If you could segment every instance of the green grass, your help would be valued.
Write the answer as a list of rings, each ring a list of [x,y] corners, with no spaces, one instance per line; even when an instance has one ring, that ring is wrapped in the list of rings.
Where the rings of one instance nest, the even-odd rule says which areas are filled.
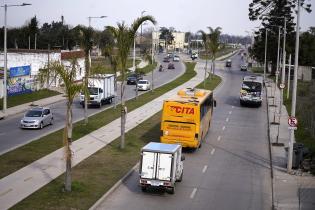
[[[14,150],[4,154],[0,156],[0,178],[2,178],[50,153],[62,147],[62,143],[63,129],[61,129],[26,145],[20,147]],[[139,96],[137,100],[136,99],[132,99],[126,102],[128,108],[128,113],[167,92],[184,83],[194,77],[197,74],[194,70],[195,63],[186,63],[186,72],[181,76],[175,80],[165,85],[154,90],[154,92],[148,92]],[[116,109],[112,108],[106,110],[90,117],[89,118],[89,123],[85,125],[83,120],[73,124],[73,141],[78,139],[120,117],[120,108],[118,105]]]
[[[251,67],[250,70],[251,71],[254,73],[259,73],[263,74],[264,73],[263,68],[264,67]]]
[[[297,142],[302,143],[303,143],[305,147],[309,148],[312,153],[313,158],[315,158],[315,137],[311,135],[310,128],[307,123],[309,120],[310,115],[311,111],[315,112],[314,105],[312,99],[311,100],[312,94],[315,95],[315,90],[312,90],[311,82],[308,82],[298,81],[297,93],[297,97],[296,116],[299,122],[298,127],[298,128],[295,132],[295,138]],[[287,90],[285,87],[284,92],[284,103],[289,114],[290,116],[291,110],[291,104],[292,100],[291,98],[291,94],[289,99],[287,99]],[[311,173],[315,174],[315,170]]]
[[[109,61],[103,57],[98,58],[92,59],[91,64],[91,73],[94,74],[113,74],[114,72],[111,67]],[[133,59],[129,58],[127,61],[127,68],[128,68],[132,67],[133,63]],[[136,65],[138,65],[141,61],[142,60],[136,59]]]
[[[23,104],[46,98],[60,94],[59,92],[54,91],[47,89],[41,89],[43,90],[36,91],[31,93],[18,95],[14,96],[8,96],[7,101],[7,106],[8,108]],[[3,106],[3,99],[0,99],[0,110],[2,110]]]
[[[120,139],[118,138],[108,145],[82,162],[72,169],[72,186],[73,188],[71,193],[63,192],[64,175],[60,176],[13,207],[12,209],[88,209],[120,179],[139,161],[140,150],[144,145],[150,141],[159,141],[160,133],[160,126],[161,112],[159,112],[127,133],[126,134],[126,148],[123,150],[119,149]],[[219,84],[220,78],[214,76],[210,83],[208,82],[206,87],[210,89],[215,89],[215,84]],[[187,64],[189,69],[193,68],[195,64]],[[187,70],[188,74],[192,74],[191,70]],[[196,87],[204,85],[202,83]]]
[[[233,51],[235,51],[239,49],[231,48],[224,48],[220,50],[219,50],[216,55],[216,58],[218,58],[222,56],[232,52]],[[200,53],[200,59],[205,59],[203,60],[207,59],[210,60],[210,55],[206,56],[204,53]]]

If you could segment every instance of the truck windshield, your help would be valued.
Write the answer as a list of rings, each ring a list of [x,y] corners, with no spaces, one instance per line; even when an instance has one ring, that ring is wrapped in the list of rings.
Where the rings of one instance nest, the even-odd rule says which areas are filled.
[[[242,89],[250,92],[261,92],[262,88],[262,87],[261,83],[256,82],[244,81],[242,85]]]
[[[89,90],[89,94],[92,95],[98,95],[98,88],[93,87],[89,87],[88,90]]]

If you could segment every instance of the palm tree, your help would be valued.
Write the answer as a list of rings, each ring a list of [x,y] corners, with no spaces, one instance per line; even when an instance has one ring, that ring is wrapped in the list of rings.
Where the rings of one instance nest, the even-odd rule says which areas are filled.
[[[205,66],[204,70],[205,68],[204,79],[204,87],[205,89],[207,74],[206,76],[207,72],[208,59],[209,49],[209,40],[208,36],[204,31],[200,30],[196,33],[201,33],[203,42],[204,44],[205,51],[205,55],[206,61]],[[210,80],[211,78],[211,73],[210,75]]]
[[[90,58],[90,53],[92,49],[93,45],[93,29],[90,27],[87,28],[83,27],[80,30],[80,36],[81,46],[83,47],[85,55],[85,71],[84,84],[87,88],[88,84],[88,78],[90,74],[91,61]],[[86,91],[84,99],[84,114],[85,124],[89,123],[88,122],[87,109],[88,105],[87,104],[89,96],[89,95],[88,91]]]
[[[53,73],[60,81],[60,83],[64,85],[64,87],[67,99],[66,121],[65,124],[63,142],[65,154],[66,167],[65,180],[65,191],[71,191],[71,177],[72,155],[71,147],[72,139],[72,128],[73,130],[72,122],[73,118],[72,117],[72,106],[75,96],[81,91],[87,92],[84,84],[80,83],[75,83],[76,77],[78,70],[78,64],[76,59],[71,60],[71,64],[70,68],[66,68],[61,64],[57,62],[50,64],[50,69],[46,68],[39,73],[39,81],[42,85],[46,81],[48,76],[49,78],[49,73]]]
[[[130,53],[130,48],[132,45],[138,29],[144,21],[149,21],[155,24],[156,22],[153,16],[143,16],[138,18],[137,18],[129,28],[124,22],[120,23],[117,24],[117,28],[111,26],[107,26],[107,29],[111,32],[113,36],[116,40],[116,45],[118,52],[118,61],[121,74],[122,81],[121,84],[121,115],[121,146],[120,144],[121,149],[124,149],[125,145],[125,124],[126,120],[127,108],[125,105],[124,97],[125,85],[125,79],[126,65],[129,53]]]
[[[218,51],[222,45],[220,42],[221,27],[218,27],[214,29],[210,27],[207,28],[210,30],[209,39],[209,48],[211,53],[212,67],[212,72],[214,75],[215,71],[215,63],[216,55]]]

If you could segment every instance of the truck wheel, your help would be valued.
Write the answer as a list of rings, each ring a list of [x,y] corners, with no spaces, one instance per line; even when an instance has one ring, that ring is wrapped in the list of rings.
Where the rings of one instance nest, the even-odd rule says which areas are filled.
[[[171,188],[168,188],[168,193],[170,194],[174,194],[175,192],[175,186]]]
[[[98,108],[101,108],[102,104],[102,103],[101,101],[98,105]]]
[[[142,192],[146,192],[147,191],[147,187],[145,186],[141,186],[141,188]]]
[[[177,181],[177,182],[181,182],[183,178],[183,170],[181,174],[181,175]]]
[[[84,102],[82,105],[82,108],[85,108]]]

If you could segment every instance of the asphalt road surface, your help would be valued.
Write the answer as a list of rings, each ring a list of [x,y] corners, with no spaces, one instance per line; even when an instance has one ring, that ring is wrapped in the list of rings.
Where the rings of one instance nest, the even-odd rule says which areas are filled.
[[[265,99],[261,107],[241,107],[239,103],[239,94],[242,77],[250,73],[240,71],[241,58],[238,54],[232,58],[232,68],[224,68],[224,62],[217,62],[217,67],[216,72],[223,77],[223,83],[215,92],[215,97],[217,101],[217,106],[214,111],[211,128],[202,147],[194,152],[188,151],[184,152],[185,156],[183,181],[176,184],[176,190],[174,195],[169,194],[161,190],[150,190],[144,193],[138,185],[139,179],[138,171],[134,171],[123,183],[98,206],[99,209],[126,210],[124,209],[137,210],[163,210],[167,209],[182,210],[204,210],[208,209],[229,210],[242,210],[249,209],[260,210],[271,209],[271,183],[269,163],[269,156],[267,132],[267,125],[266,104]]]
[[[51,126],[47,126],[40,130],[31,130],[23,129],[23,130],[19,128],[19,123],[24,113],[19,114],[12,116],[0,121],[0,154],[1,154],[37,139],[59,129],[63,128],[65,124],[65,120],[66,108],[65,101],[61,101],[50,105],[49,106],[52,110],[54,118],[54,124]],[[154,88],[158,87],[173,80],[181,75],[185,72],[185,67],[183,62],[174,62],[175,68],[174,70],[166,70],[163,72],[159,72],[157,67],[154,71]],[[83,109],[79,103],[78,97],[73,104],[73,118],[74,122],[80,120],[84,118],[84,114]],[[125,94],[125,99],[129,99],[135,97],[135,85],[126,85]],[[115,103],[111,104],[102,106],[102,108],[94,108],[92,107],[88,109],[88,115],[92,115],[110,107]],[[163,63],[162,61],[165,54],[158,54],[157,57],[157,61],[161,62],[166,68],[167,63]],[[118,83],[117,99],[117,103],[121,102],[120,101],[120,86]],[[152,85],[152,74],[148,73],[144,78],[149,80]],[[140,91],[137,93],[141,94],[145,93],[145,91]],[[182,58],[186,57],[188,56],[183,55]]]

